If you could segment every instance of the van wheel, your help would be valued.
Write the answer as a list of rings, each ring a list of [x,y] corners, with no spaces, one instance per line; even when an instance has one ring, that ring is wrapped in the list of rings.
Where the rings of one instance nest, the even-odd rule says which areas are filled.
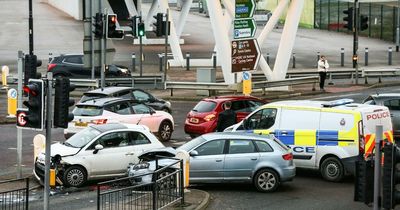
[[[258,171],[254,178],[254,185],[257,189],[258,191],[263,192],[271,192],[275,191],[278,187],[280,183],[279,181],[279,177],[276,172],[270,169],[263,169],[259,171]]]
[[[342,180],[344,176],[344,169],[343,165],[339,159],[335,157],[329,157],[322,162],[320,170],[321,174],[325,180],[333,182],[338,182]]]

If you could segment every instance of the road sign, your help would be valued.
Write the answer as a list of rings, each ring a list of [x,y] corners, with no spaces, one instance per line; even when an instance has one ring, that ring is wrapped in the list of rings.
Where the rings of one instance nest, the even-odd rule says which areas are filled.
[[[243,75],[242,91],[244,95],[250,95],[252,91],[252,85],[251,76],[249,72],[244,70]]]
[[[231,47],[232,51],[231,52],[232,58],[231,62],[232,66],[232,73],[253,70],[255,70],[258,64],[259,59],[261,55],[259,47],[256,39],[247,39],[245,40],[235,40],[231,42]]]
[[[17,126],[21,126],[22,127],[26,125],[27,123],[26,119],[25,121],[26,112],[23,110],[17,110]]]
[[[246,38],[250,38],[254,37],[256,29],[256,25],[254,19],[252,18],[245,18],[241,19],[235,19],[234,22],[234,37],[235,39]]]
[[[254,0],[236,0],[235,3],[235,18],[249,18],[253,16],[255,8],[256,5]]]
[[[244,71],[243,74],[243,80],[250,80],[250,73],[246,71]]]

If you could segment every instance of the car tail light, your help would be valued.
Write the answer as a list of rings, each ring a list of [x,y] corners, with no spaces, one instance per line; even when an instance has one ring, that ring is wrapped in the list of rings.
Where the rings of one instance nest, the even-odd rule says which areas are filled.
[[[56,67],[57,64],[51,63],[49,64],[48,65],[48,69],[46,70],[50,71],[55,67]]]
[[[358,124],[358,128],[359,144],[359,154],[364,154],[365,150],[365,142],[363,130],[363,126],[362,121],[359,121]]]
[[[293,154],[291,153],[287,153],[289,154],[282,155],[282,158],[285,160],[289,160],[287,161],[292,160],[293,160]]]
[[[106,124],[107,123],[107,119],[95,119],[97,120],[93,120],[90,122],[98,125],[101,124]]]
[[[216,115],[215,114],[211,114],[204,117],[205,122],[206,121],[211,121],[215,119]]]

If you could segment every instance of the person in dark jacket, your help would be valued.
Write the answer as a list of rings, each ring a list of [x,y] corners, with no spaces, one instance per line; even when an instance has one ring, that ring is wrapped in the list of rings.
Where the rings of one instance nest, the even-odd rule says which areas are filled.
[[[222,132],[228,127],[232,125],[236,124],[236,113],[232,110],[231,109],[231,102],[229,101],[227,102],[225,102],[224,105],[225,110],[219,113],[218,118],[216,131],[218,132]]]

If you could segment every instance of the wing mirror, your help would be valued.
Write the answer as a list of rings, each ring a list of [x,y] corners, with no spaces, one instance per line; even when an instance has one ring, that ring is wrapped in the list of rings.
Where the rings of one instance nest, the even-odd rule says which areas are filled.
[[[198,156],[198,152],[195,150],[192,151],[188,154],[191,156]]]
[[[100,144],[97,144],[95,147],[95,151],[94,149],[93,154],[97,154],[100,149],[101,151],[104,147]]]

